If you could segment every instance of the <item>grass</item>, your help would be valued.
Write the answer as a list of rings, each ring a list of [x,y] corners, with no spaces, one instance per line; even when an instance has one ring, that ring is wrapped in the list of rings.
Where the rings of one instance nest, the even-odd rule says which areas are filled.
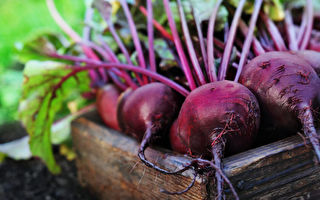
[[[15,43],[24,41],[26,38],[31,37],[33,33],[41,30],[60,31],[60,30],[52,19],[47,9],[45,0],[1,0],[0,7],[0,27],[0,70],[12,65],[14,61],[14,45]],[[55,0],[58,9],[69,24],[78,31],[81,31],[83,26],[82,22],[85,9],[84,2],[77,0]]]
[[[35,33],[44,31],[57,32],[62,32],[52,19],[46,5],[46,0],[1,0],[0,3],[0,78],[0,124],[5,122],[14,120],[16,116],[21,89],[22,77],[22,71],[16,69],[12,66],[16,66],[17,61],[15,57],[15,45],[21,43],[31,37]],[[83,26],[83,20],[85,9],[84,1],[74,0],[55,0],[58,9],[64,18],[77,32],[81,33]]]

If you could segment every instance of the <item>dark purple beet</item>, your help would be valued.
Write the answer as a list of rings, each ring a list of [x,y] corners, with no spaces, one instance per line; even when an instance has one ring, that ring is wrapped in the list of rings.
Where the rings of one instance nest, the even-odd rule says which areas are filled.
[[[118,119],[120,127],[123,132],[136,138],[141,143],[138,154],[140,158],[146,165],[162,172],[166,172],[145,159],[144,151],[147,147],[168,132],[173,120],[177,117],[183,98],[169,87],[161,83],[154,82],[140,87],[124,97],[120,102],[118,106]]]
[[[296,55],[308,62],[314,69],[317,73],[319,77],[320,75],[320,52],[319,52],[311,50],[302,50],[294,52],[289,52],[292,53],[294,55]],[[318,50],[320,51],[320,49]]]
[[[262,113],[262,118],[268,118],[277,128],[286,130],[290,132],[297,132],[302,130],[312,144],[319,161],[320,157],[319,137],[316,131],[315,124],[319,122],[319,118],[315,117],[316,113],[319,108],[320,96],[320,79],[309,63],[299,57],[288,52],[268,52],[270,53],[263,54],[255,58],[244,67],[239,81],[250,89],[257,97],[261,105]]]
[[[188,153],[188,147],[187,149],[186,144],[184,144],[182,138],[180,138],[178,132],[177,133],[178,122],[179,121],[175,120],[170,129],[169,137],[172,149],[175,151],[179,153],[186,154]]]
[[[96,98],[96,104],[98,112],[100,115],[105,124],[109,127],[116,130],[120,130],[118,123],[117,116],[117,107],[118,99],[121,93],[121,92],[116,86],[112,84],[108,84],[98,90]]]
[[[192,154],[203,155],[211,154],[212,146],[221,142],[226,144],[225,150],[229,153],[237,153],[246,150],[252,145],[254,138],[259,126],[260,114],[258,103],[253,94],[245,87],[237,83],[225,80],[217,82],[210,83],[198,88],[190,93],[183,104],[178,119],[178,134],[184,141]]]
[[[173,150],[179,150],[181,144],[185,144],[189,152],[196,155],[205,156],[212,155],[214,161],[218,168],[222,168],[221,159],[225,150],[228,153],[237,153],[245,150],[251,147],[259,127],[260,119],[260,112],[258,103],[254,95],[245,87],[240,84],[225,80],[206,84],[192,91],[187,97],[182,106],[178,119],[177,137],[182,140],[174,144],[178,144],[177,146],[173,145]],[[218,196],[222,196],[222,180],[221,173],[216,172]]]

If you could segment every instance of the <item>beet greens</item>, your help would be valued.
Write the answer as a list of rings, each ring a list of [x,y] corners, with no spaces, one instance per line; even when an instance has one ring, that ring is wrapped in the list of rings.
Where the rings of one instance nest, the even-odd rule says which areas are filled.
[[[99,6],[101,15],[106,21],[112,37],[119,48],[124,55],[128,64],[121,63],[115,51],[106,43],[101,35],[97,32],[97,39],[101,45],[91,42],[90,27],[85,26],[83,38],[78,35],[63,19],[58,12],[52,0],[47,0],[47,4],[50,12],[53,18],[63,31],[82,49],[81,56],[75,56],[71,53],[63,55],[57,53],[57,51],[51,43],[44,43],[48,40],[41,38],[37,41],[28,47],[31,52],[39,54],[48,58],[61,60],[58,62],[44,62],[47,66],[40,68],[40,65],[26,67],[25,72],[26,79],[23,88],[24,92],[20,106],[20,116],[27,129],[30,134],[30,147],[33,155],[37,156],[44,160],[51,172],[56,173],[60,171],[54,160],[51,146],[50,129],[54,121],[58,119],[57,115],[66,101],[70,100],[70,96],[81,93],[87,97],[97,95],[97,103],[101,116],[108,125],[116,129],[118,125],[112,113],[116,113],[115,107],[117,103],[117,99],[121,91],[130,88],[135,89],[139,86],[147,84],[152,80],[162,82],[184,96],[188,95],[188,90],[167,78],[156,73],[152,45],[149,49],[149,55],[150,65],[153,65],[152,70],[147,69],[146,62],[143,57],[143,52],[131,14],[125,1],[122,1],[122,7],[126,16],[130,29],[133,35],[133,42],[138,54],[139,66],[133,66],[129,52],[131,53],[125,46],[112,23],[110,11],[112,6],[107,2],[97,0],[94,4]],[[86,22],[90,21],[92,14],[92,9],[88,8],[85,20]],[[149,44],[153,43],[152,34],[152,26],[148,25],[148,30],[150,38]],[[102,87],[108,82],[113,82],[108,89]],[[112,118],[105,118],[107,109],[111,117]],[[100,102],[107,98],[108,102]],[[86,76],[86,72],[89,72],[89,77]],[[150,10],[150,1],[148,9]],[[32,104],[29,100],[33,100]]]

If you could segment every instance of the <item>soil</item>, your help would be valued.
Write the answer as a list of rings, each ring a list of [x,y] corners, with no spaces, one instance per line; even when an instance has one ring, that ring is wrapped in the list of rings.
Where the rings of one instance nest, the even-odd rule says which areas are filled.
[[[60,175],[54,175],[49,172],[44,164],[38,159],[33,159],[22,161],[17,161],[6,158],[4,162],[0,163],[0,200],[62,200],[92,200],[97,199],[85,189],[81,187],[77,179],[77,171],[74,161],[68,161],[62,156],[55,151],[56,160],[63,170]],[[18,123],[13,123],[0,126],[0,144],[20,137],[26,134]],[[10,135],[6,134],[10,131]]]

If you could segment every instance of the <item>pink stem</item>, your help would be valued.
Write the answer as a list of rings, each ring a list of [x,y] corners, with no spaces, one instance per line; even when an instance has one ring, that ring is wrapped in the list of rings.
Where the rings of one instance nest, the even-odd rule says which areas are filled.
[[[89,7],[86,10],[85,17],[84,21],[85,25],[83,29],[83,35],[82,37],[84,41],[90,41],[91,31],[91,27],[89,25],[91,20],[93,16],[94,11],[93,8]]]
[[[252,43],[253,50],[256,56],[260,55],[265,53],[265,51],[258,39],[254,36],[253,37],[253,45]],[[239,23],[239,27],[243,35],[246,36],[248,33],[248,28],[244,21],[242,20],[240,20]]]
[[[148,35],[149,51],[149,56],[150,70],[154,72],[156,72],[156,63],[154,49],[154,39],[153,22],[153,15],[152,0],[147,0],[147,7],[148,11],[147,22]]]
[[[157,30],[161,33],[162,36],[169,40],[173,42],[174,40],[172,34],[171,34],[159,23],[154,19],[152,20],[153,24]],[[147,11],[143,6],[139,6],[139,8],[143,15],[148,16]]]
[[[181,0],[177,0],[178,8],[180,15],[181,22],[183,31],[185,38],[189,54],[196,76],[198,79],[200,83],[200,85],[202,85],[206,84],[206,80],[205,79],[199,63],[194,48],[190,35],[189,31],[185,17],[183,9],[181,4]]]
[[[92,42],[87,42],[86,44],[92,48],[102,56],[105,60],[113,62],[119,62],[118,59],[114,59],[117,57],[111,53],[111,54],[106,51],[101,47],[97,45]],[[120,72],[118,69],[114,68],[109,69],[114,73],[119,75],[123,78],[124,78],[126,82],[129,86],[133,88],[137,88],[137,87],[126,72]],[[116,77],[109,74],[112,79],[116,85],[117,84],[120,88],[122,88],[124,87],[119,84],[119,81],[115,80],[116,78]],[[101,69],[99,70],[103,70],[105,69]]]
[[[116,73],[117,74],[117,72],[114,72],[116,71],[112,69],[116,69],[115,68],[111,68],[109,72],[108,73],[114,84],[118,87],[123,91],[124,91],[128,88],[127,85],[126,85],[118,79],[120,78],[118,76],[121,75],[120,76],[123,74],[118,74],[118,75],[117,77]],[[117,68],[117,70],[119,73],[120,71]]]
[[[306,28],[307,22],[307,15],[306,11],[307,13],[306,9],[308,8],[305,8],[305,10],[303,14],[301,23],[300,28],[298,34],[297,40],[298,44],[302,44],[301,43],[303,39],[303,36]]]
[[[47,6],[51,15],[60,28],[69,36],[76,42],[80,42],[82,40],[80,36],[66,23],[57,10],[53,1],[54,0],[46,0]]]
[[[216,69],[214,57],[214,40],[213,42],[214,35],[214,31],[215,23],[218,11],[220,6],[222,2],[222,0],[218,0],[216,3],[212,13],[210,17],[209,23],[207,36],[208,38],[207,46],[208,62],[208,69],[207,73],[209,76],[210,83],[211,82],[213,82],[217,80]]]
[[[299,50],[298,49],[298,45],[296,35],[295,33],[293,21],[291,13],[289,10],[286,10],[285,13],[285,26],[288,39],[289,45],[289,49],[295,51]]]
[[[244,65],[247,59],[247,58],[250,48],[253,39],[253,35],[254,29],[255,28],[258,17],[263,0],[255,0],[254,9],[253,13],[251,17],[250,22],[248,33],[245,40],[238,67],[235,79],[234,80],[235,82],[239,82],[238,81]]]
[[[304,36],[300,45],[300,50],[305,50],[307,47],[309,43],[312,31],[313,24],[313,20],[314,14],[312,0],[307,0],[307,6],[306,4],[307,14],[307,24]]]
[[[128,64],[132,65],[132,64],[129,53],[128,52],[120,37],[119,36],[116,31],[111,20],[107,19],[105,19],[108,25],[108,27],[115,41],[119,47],[121,51],[124,55]],[[143,83],[139,75],[135,73],[134,73],[136,77],[139,84],[142,85],[143,85]]]
[[[216,38],[212,39],[214,40],[214,45],[218,47],[218,48],[223,50],[225,48],[225,44],[223,42]],[[236,51],[236,55],[239,59],[241,55],[241,54],[237,49]]]
[[[269,52],[270,51],[276,51],[275,46],[274,48],[274,43],[272,39],[270,39],[266,31],[262,25],[260,23],[259,26],[259,32],[258,30],[259,34],[260,38],[259,38],[262,45],[265,50]]]
[[[163,76],[146,69],[141,68],[133,65],[117,63],[107,63],[96,61],[91,60],[87,60],[87,63],[89,66],[80,67],[76,68],[72,67],[72,72],[71,72],[67,75],[61,79],[54,89],[54,91],[61,87],[62,83],[71,77],[82,71],[101,68],[108,69],[115,67],[120,69],[134,71],[150,77],[161,82],[175,90],[179,93],[184,96],[187,96],[190,92],[188,91],[184,88],[171,80]],[[64,59],[62,55],[61,57],[59,58]]]
[[[229,33],[230,29],[228,21],[225,23],[224,32],[224,41],[226,44],[227,40]]]
[[[200,47],[202,55],[203,61],[205,68],[206,73],[208,70],[208,63],[207,54],[205,46],[205,44],[202,31],[201,27],[201,23],[199,22],[198,17],[194,17],[195,22],[198,36],[199,40]],[[195,16],[194,10],[192,8],[193,12],[193,16]]]
[[[76,42],[80,42],[82,39],[64,20],[61,16],[57,10],[53,1],[54,0],[46,0],[47,6],[52,17],[58,26],[71,38]],[[91,49],[85,46],[82,46],[82,48],[85,54],[89,57],[95,59],[99,59],[94,53]],[[93,82],[95,82],[98,80],[98,76],[95,71],[91,71],[93,70],[89,71],[89,74]]]
[[[243,8],[245,4],[246,0],[240,0],[240,1],[237,8],[231,25],[230,30],[227,41],[226,45],[220,66],[218,80],[224,80],[226,76],[228,65],[232,51],[233,44],[235,39],[235,36],[237,28],[241,15]]]
[[[178,33],[170,7],[169,2],[169,0],[163,0],[164,5],[168,19],[169,25],[173,35],[174,41],[179,57],[181,61],[182,67],[189,85],[190,89],[192,90],[196,88],[196,85],[192,75],[192,73],[188,63],[188,61],[184,52],[183,49]]]
[[[111,48],[103,41],[102,36],[98,36],[98,40],[99,40],[102,46],[109,55],[111,62],[113,62],[120,63],[120,62],[115,54]],[[132,79],[129,74],[126,73],[128,72],[123,71],[124,76],[123,77],[127,83],[128,83],[131,88],[136,89],[138,86],[137,85]]]
[[[287,49],[285,45],[285,43],[277,27],[274,23],[265,13],[261,12],[260,15],[260,16],[265,24],[268,31],[274,43],[277,50],[280,51],[287,51]]]
[[[120,2],[121,4],[128,21],[130,30],[132,35],[133,42],[138,55],[139,64],[142,68],[146,69],[146,65],[144,56],[141,45],[135,25],[126,0],[120,0]],[[143,76],[143,83],[147,85],[148,81],[147,77]]]

